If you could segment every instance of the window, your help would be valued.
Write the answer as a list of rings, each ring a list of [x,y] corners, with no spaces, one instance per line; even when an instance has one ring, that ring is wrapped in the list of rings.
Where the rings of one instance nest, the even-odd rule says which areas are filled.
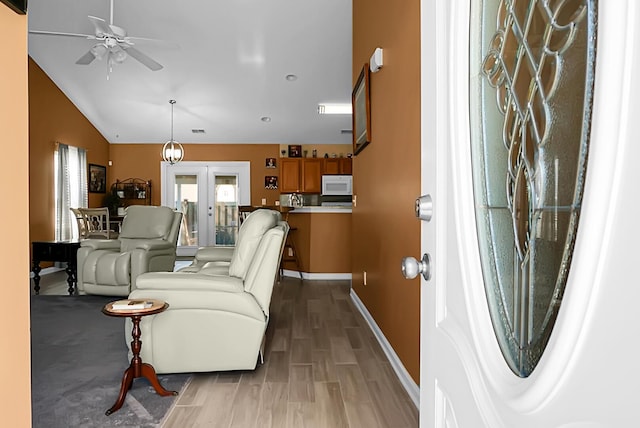
[[[473,162],[478,237],[486,291],[495,332],[504,357],[512,371],[523,378],[529,376],[537,365],[549,340],[565,290],[581,208],[582,191],[587,164],[596,42],[595,0],[535,1],[490,0],[483,2],[485,13],[475,12],[471,75]]]
[[[79,148],[58,143],[54,156],[55,220],[55,240],[79,239],[79,235],[75,218],[69,208],[88,207],[87,174],[87,161],[85,149]]]

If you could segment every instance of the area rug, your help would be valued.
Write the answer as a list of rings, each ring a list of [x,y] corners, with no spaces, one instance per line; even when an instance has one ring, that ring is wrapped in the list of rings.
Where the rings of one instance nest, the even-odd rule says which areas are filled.
[[[159,426],[176,398],[158,396],[145,378],[135,379],[122,408],[108,417],[105,413],[117,400],[123,373],[129,365],[124,333],[124,319],[107,316],[101,313],[101,308],[115,298],[96,296],[54,296],[40,295],[31,297],[32,396],[32,428],[78,427],[89,428],[122,427],[150,428]],[[158,375],[161,385],[169,390],[182,391],[190,378],[188,374]],[[144,348],[144,336],[141,344]]]

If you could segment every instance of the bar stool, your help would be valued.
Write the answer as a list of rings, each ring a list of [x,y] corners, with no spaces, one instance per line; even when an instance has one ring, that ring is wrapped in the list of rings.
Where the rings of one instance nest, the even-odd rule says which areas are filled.
[[[296,268],[302,281],[303,277],[302,272],[302,267],[300,261],[298,257],[298,252],[295,246],[294,239],[295,232],[297,231],[297,227],[290,227],[289,232],[286,238],[284,246],[283,253],[280,265],[280,277],[284,276],[283,275],[284,267],[285,263],[290,262],[295,263]],[[280,207],[280,211],[284,216],[284,220],[288,222],[289,211],[291,211],[291,207]]]

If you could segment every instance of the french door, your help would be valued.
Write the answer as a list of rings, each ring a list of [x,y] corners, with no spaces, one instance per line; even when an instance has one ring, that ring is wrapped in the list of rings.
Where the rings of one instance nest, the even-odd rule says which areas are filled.
[[[238,205],[250,205],[250,162],[197,162],[183,162],[173,165],[163,162],[161,167],[162,191],[162,204],[183,212],[183,217],[177,249],[178,255],[194,255],[198,247],[207,246],[234,246],[237,238],[238,222]]]
[[[421,281],[421,428],[611,428],[637,426],[639,371],[635,369],[640,351],[640,320],[636,246],[640,238],[638,225],[637,166],[640,155],[640,78],[640,4],[635,0],[421,0],[422,110],[422,252],[428,256],[420,267],[431,274]]]

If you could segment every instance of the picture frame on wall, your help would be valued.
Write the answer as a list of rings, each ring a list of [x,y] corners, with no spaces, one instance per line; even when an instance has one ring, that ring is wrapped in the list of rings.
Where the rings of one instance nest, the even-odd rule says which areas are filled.
[[[269,189],[273,190],[274,189],[278,189],[278,177],[276,176],[265,176],[265,189]]]
[[[22,15],[26,14],[27,10],[27,0],[0,0],[1,2],[5,4],[11,9],[17,13]]]
[[[276,158],[266,158],[265,164],[266,168],[276,168]]]
[[[93,164],[89,164],[88,185],[90,193],[106,193],[106,167],[104,166]]]
[[[369,64],[365,63],[360,73],[353,90],[352,95],[352,107],[353,151],[354,156],[364,149],[371,141],[371,123],[370,100]]]
[[[289,145],[288,148],[288,156],[293,158],[297,158],[302,157],[302,146],[300,145]]]

